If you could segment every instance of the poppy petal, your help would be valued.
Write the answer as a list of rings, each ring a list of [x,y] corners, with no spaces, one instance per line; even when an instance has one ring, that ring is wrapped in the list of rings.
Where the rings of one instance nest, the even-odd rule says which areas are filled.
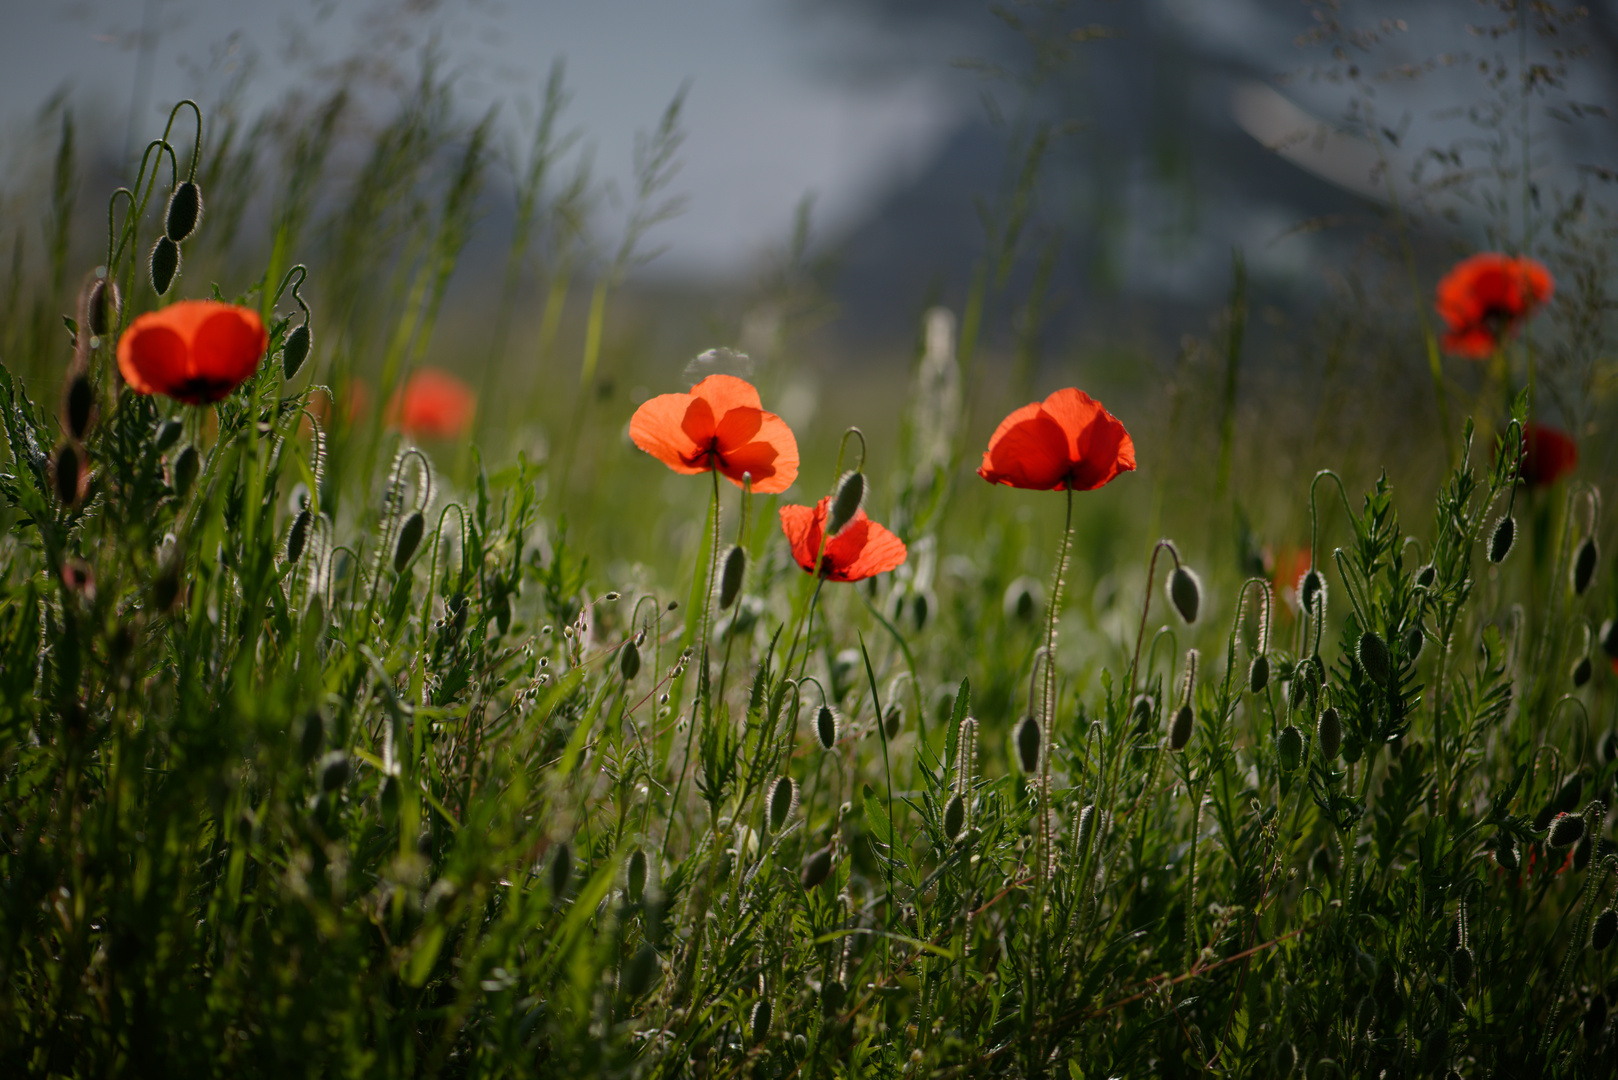
[[[1058,490],[1070,468],[1067,436],[1057,421],[1033,405],[1033,415],[1016,423],[1002,423],[984,456],[978,475],[991,482],[1031,490]]]
[[[166,392],[167,387],[179,385],[188,374],[187,346],[180,334],[164,323],[148,321],[147,316],[140,316],[127,328],[118,343],[117,355],[120,372],[128,385],[138,393],[147,394]]]
[[[707,471],[706,463],[690,464],[698,453],[698,446],[686,432],[684,424],[693,402],[691,394],[674,393],[656,396],[643,403],[635,412],[630,423],[630,437],[637,447],[653,456],[677,473],[691,475]]]
[[[784,491],[794,483],[799,469],[799,455],[795,438],[786,423],[774,414],[758,411],[757,415],[761,422],[751,442],[732,448],[720,439],[720,468],[723,475],[740,485],[745,474],[751,474],[753,491],[763,494],[776,494]],[[731,416],[743,410],[734,410],[724,418],[727,424]]]
[[[190,349],[190,374],[192,379],[235,387],[254,373],[268,344],[268,335],[258,314],[248,309],[230,307],[210,312],[195,330]]]
[[[817,515],[817,508],[797,505],[784,505],[778,508],[783,530],[788,541],[794,559],[803,570],[813,573],[815,559],[820,541],[821,526],[818,518],[823,519],[824,513]],[[822,500],[822,507],[827,500]]]
[[[905,562],[907,555],[906,545],[893,533],[877,522],[868,521],[864,545],[857,558],[843,568],[840,580],[855,581],[893,570]]]
[[[763,409],[757,389],[745,380],[728,374],[714,374],[705,378],[692,388],[691,395],[707,402],[715,416],[722,417],[731,410],[740,408]]]

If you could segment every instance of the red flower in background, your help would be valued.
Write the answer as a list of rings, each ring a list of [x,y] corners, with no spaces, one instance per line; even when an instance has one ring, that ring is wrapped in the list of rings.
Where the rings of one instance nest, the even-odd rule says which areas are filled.
[[[792,431],[779,416],[763,410],[757,390],[744,379],[717,373],[702,380],[688,393],[661,394],[639,406],[630,421],[630,435],[637,447],[657,458],[677,473],[692,475],[716,470],[740,487],[744,474],[751,474],[752,490],[761,493],[780,493],[793,483],[799,468],[799,453]]]
[[[1298,586],[1301,580],[1312,566],[1311,552],[1308,548],[1283,547],[1279,554],[1273,554],[1267,547],[1263,554],[1266,570],[1270,575],[1274,592],[1289,608],[1296,610],[1299,606]]]
[[[200,405],[222,400],[254,372],[268,345],[268,334],[258,313],[248,308],[207,300],[182,301],[135,318],[118,341],[117,358],[120,372],[130,388],[141,394],[160,393],[187,404]]]
[[[413,437],[457,438],[469,433],[476,409],[476,395],[467,384],[447,372],[433,368],[421,368],[412,374],[401,389],[396,391],[390,403],[387,414],[390,425]]]
[[[1136,469],[1133,441],[1121,423],[1084,392],[1069,388],[1057,391],[1040,402],[1026,405],[1010,413],[993,432],[977,474],[990,482],[1030,490],[1094,490],[1110,482],[1121,473]]]
[[[780,507],[780,518],[795,561],[807,572],[814,573],[817,553],[821,555],[820,576],[834,581],[853,582],[895,569],[906,560],[907,550],[903,542],[885,527],[869,519],[861,508],[840,532],[826,540],[822,553],[821,542],[832,500],[829,496],[821,499],[815,507],[788,505]]]
[[[1529,487],[1551,486],[1575,470],[1578,460],[1578,446],[1571,436],[1556,428],[1528,422],[1523,429],[1523,458],[1520,468],[1520,478]]]
[[[1512,257],[1501,253],[1481,253],[1461,261],[1438,283],[1436,308],[1449,327],[1441,342],[1447,352],[1473,359],[1487,359],[1499,346],[1501,342],[1516,333],[1525,319],[1553,296],[1554,280],[1542,264],[1525,256]]]

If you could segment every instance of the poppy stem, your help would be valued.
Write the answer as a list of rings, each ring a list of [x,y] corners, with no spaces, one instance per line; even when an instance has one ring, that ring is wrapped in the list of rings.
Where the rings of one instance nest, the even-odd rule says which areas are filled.
[[[1043,730],[1039,809],[1041,848],[1039,879],[1042,885],[1050,870],[1052,837],[1050,830],[1050,761],[1056,705],[1055,638],[1065,580],[1065,572],[1071,543],[1073,500],[1073,488],[1066,489],[1065,519],[1047,614],[1044,681],[1041,693],[1041,717]]]

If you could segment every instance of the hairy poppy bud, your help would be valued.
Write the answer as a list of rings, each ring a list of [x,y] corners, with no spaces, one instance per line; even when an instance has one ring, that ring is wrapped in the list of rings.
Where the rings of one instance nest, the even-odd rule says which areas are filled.
[[[638,903],[642,899],[647,879],[648,863],[645,851],[637,847],[629,856],[626,868],[626,894],[631,902]]]
[[[310,510],[306,508],[298,513],[289,530],[286,548],[286,562],[295,563],[300,559],[305,549],[312,518]]]
[[[1506,558],[1514,545],[1516,530],[1514,518],[1507,514],[1499,519],[1493,531],[1488,551],[1488,559],[1490,563],[1499,564]]]
[[[1176,712],[1170,727],[1169,738],[1169,747],[1171,751],[1182,751],[1188,744],[1193,731],[1194,715],[1192,708],[1188,703],[1180,707]]]
[[[1416,574],[1415,583],[1419,588],[1428,589],[1432,588],[1436,580],[1436,567],[1430,563],[1421,567]]]
[[[789,777],[782,776],[774,783],[769,800],[769,825],[772,833],[780,833],[785,827],[797,804],[798,798],[796,783]]]
[[[1131,710],[1131,716],[1135,723],[1135,734],[1143,734],[1147,731],[1155,711],[1155,703],[1151,695],[1141,694],[1136,697]]]
[[[92,421],[95,401],[93,385],[87,374],[81,371],[73,375],[69,380],[64,396],[64,416],[69,433],[76,439],[82,439],[89,428]]]
[[[1343,732],[1341,747],[1341,756],[1344,761],[1350,764],[1358,763],[1363,754],[1363,745],[1357,734],[1351,730]]]
[[[957,792],[951,796],[945,806],[943,817],[943,827],[945,835],[952,842],[959,838],[964,828],[965,822],[966,808],[963,796]]]
[[[728,551],[724,559],[719,597],[720,610],[728,609],[740,594],[746,571],[747,558],[745,550],[738,545],[733,545]]]
[[[1030,622],[1043,603],[1043,587],[1037,579],[1029,576],[1023,576],[1011,581],[1004,594],[1002,606],[1005,619],[1009,621]]]
[[[1278,756],[1283,771],[1291,772],[1297,769],[1302,760],[1303,742],[1301,733],[1297,727],[1289,724],[1278,735]]]
[[[330,793],[339,789],[347,783],[351,770],[348,756],[343,750],[332,750],[322,757],[319,771],[320,785],[323,792]]]
[[[1387,683],[1391,674],[1391,657],[1386,643],[1373,631],[1367,630],[1360,637],[1357,653],[1360,664],[1374,683],[1381,684]]]
[[[1593,672],[1593,668],[1589,656],[1583,656],[1576,662],[1571,671],[1571,677],[1573,685],[1577,690],[1589,682]]]
[[[832,850],[828,847],[813,852],[804,861],[801,872],[801,883],[805,891],[811,891],[825,882],[830,875],[833,861]]]
[[[1183,566],[1176,566],[1169,578],[1167,585],[1169,599],[1180,616],[1187,624],[1195,624],[1199,610],[1201,595],[1200,583],[1194,572]]]
[[[53,472],[56,493],[60,502],[67,506],[76,506],[80,500],[84,487],[83,464],[79,449],[72,443],[64,443],[58,450],[55,457]]]
[[[1250,667],[1248,680],[1250,692],[1256,694],[1264,692],[1268,685],[1270,669],[1269,661],[1267,655],[1261,653],[1253,658]]]
[[[173,461],[171,480],[176,500],[184,501],[200,471],[200,456],[195,446],[187,445]]]
[[[283,346],[283,370],[285,379],[289,380],[293,378],[309,355],[312,343],[311,332],[306,322],[288,333]]]
[[[160,612],[167,612],[174,607],[183,590],[184,558],[177,546],[165,558],[153,583],[153,607]]]
[[[846,989],[840,981],[833,979],[823,983],[821,993],[821,1002],[823,1014],[829,1017],[840,1011],[846,999]]]
[[[632,999],[640,997],[651,989],[658,973],[658,957],[655,949],[651,944],[643,943],[635,953],[626,967],[621,987],[625,996]]]
[[[1584,836],[1585,824],[1581,815],[1562,813],[1555,817],[1550,826],[1550,832],[1547,842],[1548,846],[1553,849],[1565,848],[1574,844]]]
[[[1593,535],[1584,539],[1577,550],[1573,561],[1571,575],[1572,585],[1575,595],[1582,596],[1587,590],[1593,579],[1599,558],[1599,549]]]
[[[570,848],[566,842],[557,842],[549,869],[549,883],[551,896],[556,899],[564,896],[570,883],[572,874],[572,860]]]
[[[393,561],[394,570],[401,574],[409,564],[423,537],[425,525],[424,517],[420,511],[414,511],[406,518],[401,527],[397,538]]]
[[[1516,838],[1510,834],[1506,833],[1500,833],[1497,838],[1494,854],[1496,862],[1504,869],[1515,872],[1519,865]]]
[[[156,450],[161,453],[165,452],[178,442],[184,431],[183,424],[177,420],[169,420],[159,427],[154,444]]]
[[[619,661],[620,673],[626,682],[633,680],[640,670],[641,664],[640,651],[634,640],[630,639],[626,641],[620,651]]]
[[[772,1016],[772,1009],[768,999],[760,999],[751,1010],[749,1025],[752,1044],[756,1045],[765,1041],[768,1037]]]
[[[1425,638],[1421,628],[1418,624],[1408,631],[1405,642],[1406,648],[1406,654],[1409,660],[1414,661],[1418,658],[1424,645]]]
[[[179,246],[165,235],[159,239],[152,250],[149,263],[150,280],[154,290],[160,296],[165,295],[171,286],[182,262]]]
[[[1604,951],[1618,935],[1618,910],[1608,907],[1600,912],[1594,920],[1591,933],[1591,947],[1597,951]]]
[[[1321,711],[1317,724],[1317,740],[1323,757],[1328,761],[1335,760],[1341,747],[1342,731],[1340,715],[1335,707],[1328,707]]]
[[[847,473],[840,479],[827,522],[826,537],[836,536],[850,522],[861,507],[865,493],[865,479],[863,473],[858,471],[852,471]]]
[[[1300,604],[1303,610],[1311,614],[1315,614],[1317,602],[1325,600],[1326,583],[1320,572],[1312,567],[1301,577],[1297,590]]]
[[[1599,639],[1603,650],[1609,658],[1618,659],[1618,619],[1608,619],[1601,626]]]
[[[896,738],[902,728],[903,720],[903,708],[897,702],[889,706],[884,715],[884,732],[888,740]]]
[[[306,765],[314,760],[324,742],[323,720],[319,711],[311,710],[303,717],[298,743],[301,762]]]
[[[102,277],[91,287],[86,306],[87,328],[91,334],[97,337],[105,337],[117,321],[121,310],[121,298],[116,283]]]
[[[914,627],[918,633],[924,629],[929,615],[929,601],[926,593],[920,592],[913,597],[911,604],[911,610]]]
[[[1582,1031],[1584,1038],[1589,1042],[1596,1042],[1601,1036],[1608,1014],[1608,1008],[1605,996],[1599,993],[1594,996],[1583,1018]]]
[[[202,210],[202,202],[199,185],[187,180],[176,187],[170,197],[165,220],[166,238],[177,244],[185,240],[194,232]]]
[[[1014,741],[1019,763],[1024,773],[1033,774],[1038,770],[1042,747],[1042,733],[1038,721],[1031,715],[1025,715],[1019,722],[1014,731]]]
[[[1464,990],[1470,981],[1475,969],[1474,957],[1469,947],[1462,945],[1451,954],[1450,961],[1453,980],[1456,987]]]
[[[828,705],[823,704],[819,709],[816,720],[816,732],[819,743],[824,750],[831,750],[836,745],[838,724],[836,715]]]

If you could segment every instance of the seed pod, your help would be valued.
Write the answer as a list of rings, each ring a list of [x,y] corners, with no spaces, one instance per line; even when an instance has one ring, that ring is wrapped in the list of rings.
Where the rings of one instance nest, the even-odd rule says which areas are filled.
[[[1510,834],[1501,832],[1497,837],[1494,853],[1496,862],[1503,868],[1509,871],[1515,871],[1519,865],[1519,861],[1516,838]]]
[[[1436,567],[1430,563],[1421,567],[1416,574],[1415,583],[1419,588],[1426,589],[1432,588],[1436,580]]]
[[[1368,630],[1362,634],[1358,644],[1357,654],[1360,663],[1372,681],[1378,684],[1387,684],[1391,674],[1391,657],[1386,643],[1374,631]]]
[[[733,545],[726,554],[723,565],[719,598],[720,610],[728,609],[735,601],[740,594],[746,571],[747,558],[745,550],[738,545]]]
[[[1256,694],[1263,693],[1268,685],[1270,670],[1270,665],[1266,654],[1260,653],[1251,662],[1248,679],[1250,692]]]
[[[1562,813],[1553,818],[1547,843],[1550,848],[1559,849],[1573,845],[1583,837],[1585,830],[1585,824],[1582,816],[1573,814]]]
[[[1595,1042],[1600,1038],[1608,1015],[1608,1007],[1604,995],[1598,993],[1593,998],[1585,1014],[1583,1021],[1583,1034],[1585,1039],[1590,1042]]]
[[[1571,679],[1575,689],[1583,687],[1590,679],[1593,673],[1592,663],[1588,656],[1583,656],[1575,663],[1571,670]]]
[[[1183,566],[1177,566],[1167,581],[1167,590],[1170,601],[1185,623],[1194,625],[1199,611],[1201,594],[1200,582],[1194,572]]]
[[[626,682],[632,681],[639,672],[641,665],[640,651],[634,640],[629,638],[624,644],[620,651],[619,661],[620,673]]]
[[[798,796],[796,782],[789,777],[782,776],[774,783],[769,800],[769,820],[770,832],[779,834],[783,830],[797,805]]]
[[[1456,988],[1464,990],[1470,982],[1475,969],[1474,957],[1469,947],[1463,944],[1452,953],[1450,959],[1452,977]]]
[[[69,507],[77,506],[83,493],[84,483],[82,457],[74,443],[65,443],[57,450],[53,467],[53,473],[56,495],[60,502]]]
[[[1278,755],[1281,767],[1286,772],[1294,772],[1302,761],[1303,742],[1301,733],[1297,727],[1289,724],[1278,735]]]
[[[888,741],[896,738],[902,728],[903,718],[903,707],[897,703],[889,705],[884,715],[884,731]]]
[[[165,235],[157,241],[152,250],[149,263],[150,280],[154,290],[160,296],[165,295],[171,286],[182,262],[179,246]]]
[[[171,472],[172,487],[177,501],[184,501],[200,471],[200,456],[195,446],[187,445],[174,460]]]
[[[306,765],[315,759],[324,741],[323,720],[321,714],[315,710],[310,710],[303,718],[299,735],[299,750],[301,762]]]
[[[185,240],[194,232],[202,210],[202,201],[199,187],[194,181],[184,181],[175,188],[169,200],[165,221],[165,232],[167,238],[177,244]]]
[[[393,561],[394,570],[401,574],[409,564],[423,538],[425,523],[423,514],[419,511],[414,511],[406,518],[401,527],[397,538]]]
[[[86,305],[86,320],[88,332],[97,337],[105,337],[117,321],[121,310],[121,297],[115,282],[103,278],[97,280],[90,290]]]
[[[1618,910],[1608,907],[1601,911],[1594,920],[1591,933],[1591,947],[1597,951],[1604,951],[1618,935]]]
[[[846,989],[840,981],[834,979],[823,982],[821,993],[822,1014],[829,1017],[840,1011],[846,999]]]
[[[1181,751],[1187,746],[1192,735],[1194,720],[1194,714],[1192,708],[1188,703],[1178,709],[1171,724],[1169,734],[1169,750],[1174,751]]]
[[[549,869],[549,883],[551,896],[556,900],[564,896],[570,883],[572,874],[572,860],[570,848],[566,842],[557,842]]]
[[[1149,724],[1155,711],[1155,702],[1151,696],[1144,694],[1137,696],[1132,706],[1131,715],[1136,724],[1136,732],[1144,732]]]
[[[1588,589],[1598,565],[1599,551],[1595,537],[1591,535],[1582,541],[1575,554],[1571,571],[1571,585],[1576,596],[1582,596]]]
[[[750,1015],[749,1026],[752,1044],[757,1045],[762,1043],[768,1038],[772,1015],[772,1009],[768,999],[761,999],[754,1005]]]
[[[917,592],[911,602],[911,609],[913,625],[918,633],[924,629],[929,616],[929,603],[926,592]]]
[[[319,773],[321,790],[326,793],[335,792],[346,784],[350,776],[351,768],[347,754],[341,750],[332,750],[321,758]]]
[[[87,374],[81,371],[70,377],[64,396],[63,411],[68,431],[74,439],[82,439],[90,427],[93,416],[95,401],[93,386]]]
[[[966,808],[965,801],[961,794],[958,792],[953,794],[946,804],[943,816],[943,827],[946,837],[953,842],[959,838],[965,826]]]
[[[1038,771],[1042,747],[1042,733],[1038,721],[1031,715],[1025,715],[1019,722],[1014,731],[1014,743],[1019,763],[1024,773],[1032,774]]]
[[[631,903],[639,903],[644,893],[648,871],[648,861],[644,850],[637,848],[629,856],[626,867],[626,893]]]
[[[1326,587],[1325,578],[1312,566],[1300,579],[1297,589],[1300,604],[1303,610],[1311,614],[1315,614],[1317,602],[1325,601]]]
[[[831,874],[833,859],[832,848],[826,847],[813,852],[805,859],[801,871],[801,883],[805,891],[811,891],[825,882]]]
[[[626,967],[621,986],[622,994],[631,999],[639,998],[651,989],[659,973],[658,956],[653,946],[644,942],[635,953]]]
[[[312,518],[310,510],[306,508],[298,513],[289,530],[286,548],[286,563],[296,563],[301,557],[306,545]]]
[[[1618,659],[1618,619],[1608,619],[1601,626],[1599,639],[1603,650],[1609,658]]]
[[[1328,707],[1321,711],[1317,724],[1317,741],[1324,759],[1329,762],[1336,759],[1341,748],[1342,740],[1342,729],[1340,715],[1335,707]]]
[[[1514,518],[1508,514],[1501,517],[1497,522],[1492,534],[1488,551],[1488,559],[1490,563],[1499,564],[1507,557],[1514,545],[1516,530]]]
[[[309,355],[312,344],[311,332],[307,322],[289,331],[283,346],[283,370],[285,379],[289,380],[293,378]]]
[[[823,704],[818,710],[816,722],[816,732],[819,743],[825,751],[832,750],[836,744],[838,731],[837,716],[829,705]]]
[[[847,473],[840,479],[828,518],[825,535],[829,537],[836,536],[855,516],[862,504],[866,487],[863,472],[852,471]]]
[[[807,1056],[808,1050],[808,1041],[806,1037],[803,1033],[797,1033],[792,1036],[791,1045],[791,1049],[794,1059],[801,1061]]]
[[[1089,804],[1082,808],[1078,819],[1075,850],[1082,853],[1090,846],[1094,832],[1097,817],[1094,804]]]
[[[178,442],[183,433],[183,424],[177,420],[169,420],[159,427],[154,443],[155,449],[160,453],[165,452]]]

